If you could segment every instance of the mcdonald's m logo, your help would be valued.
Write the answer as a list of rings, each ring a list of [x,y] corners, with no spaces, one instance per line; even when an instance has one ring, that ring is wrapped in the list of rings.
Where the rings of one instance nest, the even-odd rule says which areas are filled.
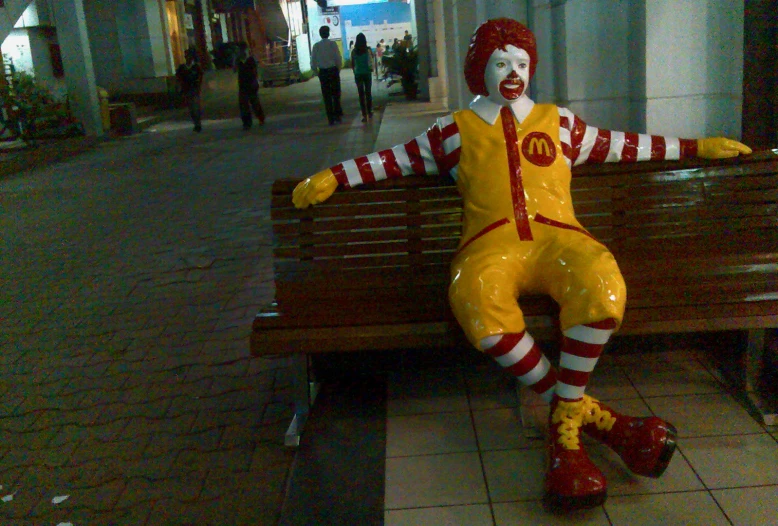
[[[522,143],[522,154],[527,160],[536,165],[544,167],[549,166],[554,162],[556,155],[556,148],[550,136],[542,132],[532,132],[525,137]]]

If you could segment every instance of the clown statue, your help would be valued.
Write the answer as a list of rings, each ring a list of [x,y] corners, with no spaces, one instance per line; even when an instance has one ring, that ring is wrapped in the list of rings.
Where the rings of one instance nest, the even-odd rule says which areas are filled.
[[[406,144],[338,164],[301,182],[292,194],[295,207],[304,208],[324,201],[338,188],[402,176],[451,173],[464,202],[463,235],[452,262],[449,298],[452,309],[472,345],[489,355],[550,404],[547,473],[545,483],[545,502],[550,509],[573,510],[601,505],[606,499],[606,482],[602,473],[589,459],[579,438],[582,431],[613,449],[634,474],[658,478],[667,468],[675,449],[676,429],[658,417],[636,418],[623,415],[583,393],[606,342],[619,327],[625,310],[626,286],[613,255],[581,226],[574,213],[570,190],[571,168],[585,163],[628,162],[692,158],[723,158],[752,153],[746,145],[724,138],[686,139],[612,131],[589,126],[567,109],[551,104],[535,104],[525,92],[537,65],[536,41],[530,30],[512,19],[495,19],[482,24],[473,35],[463,69],[469,89],[476,95],[469,108],[441,118],[427,131]],[[523,294],[549,294],[559,305],[563,336],[559,369],[554,369],[528,332],[517,299]]]

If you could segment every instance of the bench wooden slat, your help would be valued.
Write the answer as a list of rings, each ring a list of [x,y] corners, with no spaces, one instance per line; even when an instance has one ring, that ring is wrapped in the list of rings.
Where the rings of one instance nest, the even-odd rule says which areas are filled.
[[[703,222],[719,222],[753,218],[751,219],[772,218],[777,217],[778,204],[748,206],[744,205],[725,207],[727,211],[722,211],[723,206],[706,206],[651,209],[628,212],[624,215],[623,226],[628,227],[633,224],[648,226],[657,225],[665,226],[668,224],[685,225],[693,228]]]
[[[576,212],[582,224],[613,251],[627,282],[629,295],[623,333],[665,332],[717,328],[776,326],[778,280],[778,152],[761,152],[742,159],[577,167],[571,181]],[[273,330],[276,336],[256,337],[269,344],[277,336],[313,352],[320,348],[305,343],[315,330],[320,342],[347,338],[346,346],[399,344],[381,343],[379,335],[393,334],[400,340],[410,330],[409,343],[423,341],[430,344],[458,331],[446,299],[450,262],[458,245],[462,221],[461,202],[452,179],[433,177],[409,177],[338,192],[324,204],[302,211],[295,210],[289,198],[298,181],[280,180],[273,184],[271,208],[273,223],[277,307],[275,311],[256,318],[255,334]],[[525,297],[519,301],[529,320],[541,320],[551,332],[558,307],[548,297]]]
[[[697,236],[701,234],[722,235],[726,232],[749,231],[762,228],[778,228],[778,217],[765,216],[760,217],[732,218],[728,220],[700,221],[694,224],[683,223],[679,222],[657,225],[646,224],[641,226],[625,227],[623,233],[628,238],[648,239],[659,238],[678,238],[686,236]],[[733,236],[732,242],[737,242],[737,236]]]

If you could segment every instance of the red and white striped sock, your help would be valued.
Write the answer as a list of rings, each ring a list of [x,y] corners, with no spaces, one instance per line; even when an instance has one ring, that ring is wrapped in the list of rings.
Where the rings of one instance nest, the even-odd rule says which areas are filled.
[[[524,385],[529,387],[547,402],[551,401],[557,381],[556,372],[528,332],[524,332],[490,336],[485,338],[481,342],[481,347],[503,367],[516,377]]]
[[[561,351],[559,373],[555,393],[561,399],[567,401],[575,401],[582,398],[591,373],[595,367],[605,345],[616,327],[616,320],[608,319],[603,321],[573,327],[563,332],[564,337]]]

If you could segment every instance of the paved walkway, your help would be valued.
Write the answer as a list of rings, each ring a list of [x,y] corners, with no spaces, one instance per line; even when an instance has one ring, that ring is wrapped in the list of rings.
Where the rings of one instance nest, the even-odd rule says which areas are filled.
[[[206,84],[204,131],[195,135],[184,110],[132,137],[103,141],[71,159],[0,179],[0,371],[0,525],[115,524],[274,524],[279,510],[293,454],[281,446],[289,415],[283,362],[248,357],[248,335],[255,310],[273,297],[268,214],[270,185],[278,177],[302,178],[336,162],[371,150],[379,134],[380,110],[373,125],[361,124],[354,85],[348,72],[344,74],[344,125],[327,127],[317,81],[261,91],[268,119],[264,127],[243,132],[236,112],[235,77],[225,71],[209,73]],[[374,85],[378,107],[391,98],[407,109],[407,103]]]

